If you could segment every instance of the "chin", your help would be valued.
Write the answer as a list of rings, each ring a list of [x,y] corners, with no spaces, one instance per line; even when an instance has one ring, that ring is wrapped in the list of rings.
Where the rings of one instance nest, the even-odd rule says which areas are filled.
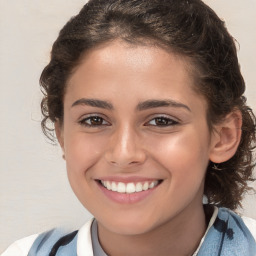
[[[123,216],[123,218],[114,218],[111,220],[99,220],[96,218],[98,222],[102,225],[109,231],[117,234],[124,235],[139,235],[144,234],[151,231],[155,228],[160,224],[153,220],[148,220],[144,218],[134,218],[126,216]]]
[[[138,225],[138,222],[137,224],[123,223],[115,223],[115,224],[111,226],[108,223],[108,226],[106,228],[110,231],[117,234],[123,235],[127,235],[132,236],[144,234],[150,231],[152,227],[151,227],[148,225]]]

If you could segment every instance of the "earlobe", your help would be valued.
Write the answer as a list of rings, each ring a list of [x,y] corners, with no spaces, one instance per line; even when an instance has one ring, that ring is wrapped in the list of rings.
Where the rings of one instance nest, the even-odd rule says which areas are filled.
[[[63,134],[62,125],[61,125],[59,120],[56,120],[54,124],[56,136],[59,143],[63,151],[64,154],[64,143]]]
[[[227,161],[234,156],[236,152],[240,142],[241,138],[242,118],[242,114],[239,110],[235,110],[226,116],[223,121],[219,124],[215,126],[215,130],[213,131],[211,143],[210,160],[214,163],[221,163]]]

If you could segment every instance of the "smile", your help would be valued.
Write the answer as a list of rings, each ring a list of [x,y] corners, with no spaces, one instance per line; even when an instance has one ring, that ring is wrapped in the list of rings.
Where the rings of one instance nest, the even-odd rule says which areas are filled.
[[[125,193],[129,194],[136,193],[149,190],[157,186],[160,182],[159,180],[154,181],[138,182],[135,183],[131,182],[127,183],[110,181],[106,181],[100,180],[100,182],[107,190],[115,192],[124,194]]]

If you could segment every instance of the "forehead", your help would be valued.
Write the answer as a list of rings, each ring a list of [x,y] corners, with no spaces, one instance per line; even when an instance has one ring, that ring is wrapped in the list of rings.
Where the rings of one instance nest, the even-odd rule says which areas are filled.
[[[181,61],[185,68],[189,66],[189,60],[187,60],[183,57],[159,46],[148,43],[142,44],[140,43],[136,44],[128,43],[122,40],[116,40],[98,46],[89,51],[84,55],[82,59],[82,63],[86,63],[100,65],[107,65],[116,63],[124,65],[130,68],[136,69],[139,71],[150,66],[155,67],[163,65],[167,67],[170,62],[177,62],[181,63]],[[113,63],[113,58],[116,60]]]
[[[202,98],[193,89],[195,85],[191,67],[188,59],[179,55],[169,52],[162,48],[148,45],[132,45],[121,41],[115,41],[98,47],[90,51],[83,56],[82,60],[71,77],[68,83],[67,94],[78,94],[82,92],[89,94],[90,97],[97,97],[100,93],[102,97],[107,97],[115,95],[124,96],[128,93],[136,93],[142,98],[159,97],[163,98],[164,95],[168,95],[177,100],[183,95],[192,95]]]

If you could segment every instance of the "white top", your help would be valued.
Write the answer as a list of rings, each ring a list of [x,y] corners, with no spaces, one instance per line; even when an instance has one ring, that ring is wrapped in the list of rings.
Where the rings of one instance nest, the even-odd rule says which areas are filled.
[[[87,222],[80,228],[78,232],[77,243],[77,256],[93,256],[93,252],[91,234],[91,226],[93,219],[92,219]],[[3,256],[27,256],[30,249],[33,243],[38,236],[38,234],[36,234],[22,239],[15,242],[9,247],[7,249],[5,252],[0,255]],[[256,240],[256,220],[246,217],[242,217],[243,220],[245,224],[248,228],[252,234],[255,240]],[[207,229],[196,251],[193,255],[193,256],[197,255],[198,252],[203,242],[208,231],[213,224],[217,216],[218,212],[218,208],[216,207],[215,206],[214,212],[212,216]]]

